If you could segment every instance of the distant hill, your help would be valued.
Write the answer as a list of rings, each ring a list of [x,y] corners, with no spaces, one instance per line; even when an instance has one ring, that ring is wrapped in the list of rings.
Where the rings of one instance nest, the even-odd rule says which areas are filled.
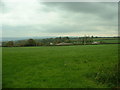
[[[36,39],[41,39],[48,38],[52,38],[48,36],[46,37],[3,37],[2,40],[0,38],[0,41],[12,41],[20,40],[31,39],[29,38]]]

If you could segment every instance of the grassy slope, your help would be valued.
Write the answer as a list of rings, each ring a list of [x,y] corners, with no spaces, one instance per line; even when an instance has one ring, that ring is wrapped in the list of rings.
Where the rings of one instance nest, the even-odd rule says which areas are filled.
[[[2,87],[2,48],[0,46],[0,90]]]
[[[99,72],[99,68],[104,67],[105,69],[109,67],[113,67],[114,64],[117,63],[118,58],[117,57],[117,45],[91,45],[83,46],[85,45],[81,46],[71,46],[51,47],[19,47],[7,48],[3,48],[3,87],[13,87],[18,88],[16,87],[23,88],[21,87],[28,88],[30,87],[35,88],[62,88],[71,88],[71,87],[75,88],[79,88],[98,87],[108,87],[106,83],[101,84],[94,79],[96,78],[94,74],[95,73]]]

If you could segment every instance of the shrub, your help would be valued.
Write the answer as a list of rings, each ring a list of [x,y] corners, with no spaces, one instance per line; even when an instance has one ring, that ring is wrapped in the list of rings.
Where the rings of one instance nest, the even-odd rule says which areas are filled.
[[[119,78],[120,74],[120,71],[118,67],[118,64],[114,65],[114,67],[107,67],[107,68],[104,66],[100,67],[98,71],[95,76],[95,81],[96,79],[99,83],[106,84],[110,87],[119,87],[120,85],[120,76]]]

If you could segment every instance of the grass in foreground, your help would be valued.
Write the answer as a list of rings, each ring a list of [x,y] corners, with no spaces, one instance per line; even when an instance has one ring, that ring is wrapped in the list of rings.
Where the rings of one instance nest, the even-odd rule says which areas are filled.
[[[13,47],[3,48],[3,88],[97,88],[112,87],[116,87],[116,84],[113,82],[115,77],[113,75],[114,73],[113,69],[115,65],[118,61],[118,49],[117,45],[83,45],[81,46],[69,46],[49,47]],[[111,73],[111,77],[109,71],[113,73]],[[111,78],[106,78],[106,76]]]

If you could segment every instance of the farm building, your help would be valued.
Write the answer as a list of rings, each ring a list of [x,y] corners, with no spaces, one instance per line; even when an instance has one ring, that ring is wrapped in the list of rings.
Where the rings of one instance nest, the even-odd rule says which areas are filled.
[[[91,44],[100,44],[100,42],[97,42],[95,41]]]
[[[71,43],[66,43],[62,42],[62,43],[55,44],[59,46],[60,44],[60,46],[69,45],[74,45]]]
[[[53,45],[53,43],[50,43],[50,45]]]

